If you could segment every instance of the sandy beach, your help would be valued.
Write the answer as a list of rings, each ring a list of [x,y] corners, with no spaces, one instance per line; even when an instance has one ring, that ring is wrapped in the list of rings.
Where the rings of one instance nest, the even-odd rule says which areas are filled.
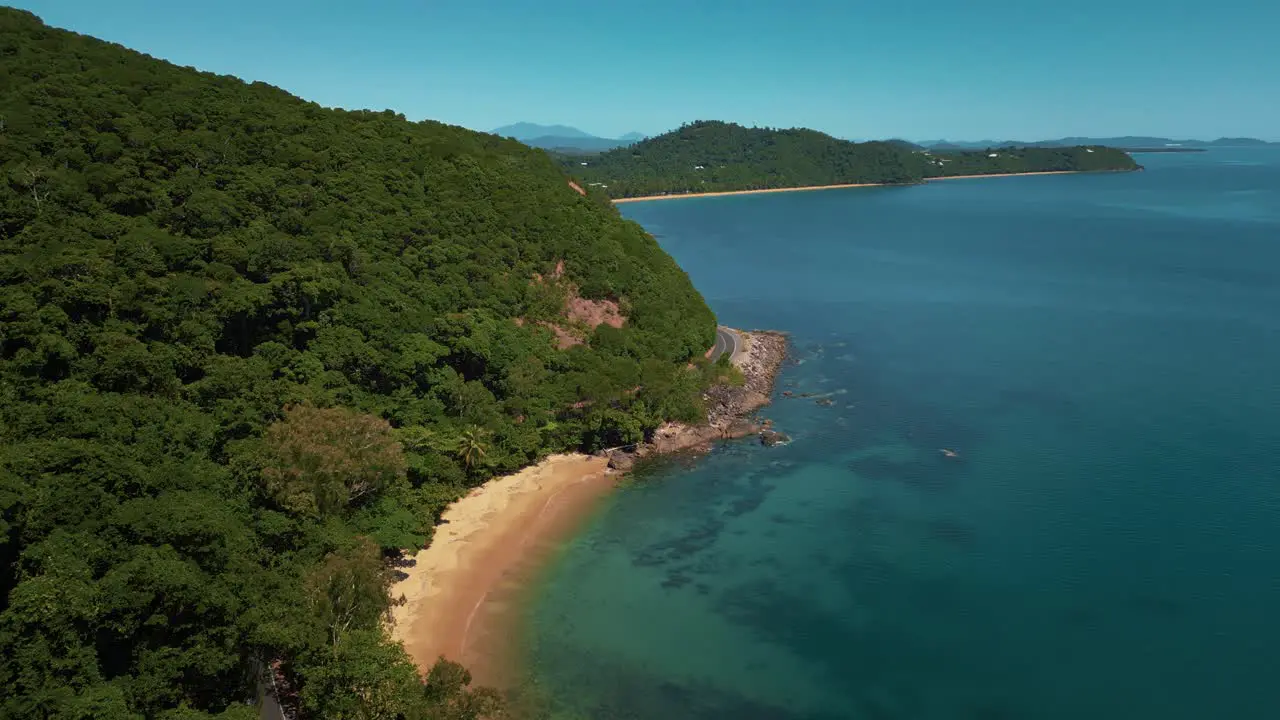
[[[404,597],[405,603],[393,608],[392,638],[401,641],[414,662],[425,672],[440,655],[468,666],[479,684],[500,685],[506,680],[504,651],[516,618],[514,599],[527,577],[579,524],[598,499],[612,488],[617,477],[608,471],[606,458],[575,454],[553,456],[511,475],[493,479],[449,507],[430,545],[416,554],[412,565],[401,569],[408,576],[390,587],[391,598]]]
[[[716,192],[674,194],[621,198],[612,199],[615,204],[648,201],[714,197],[738,195],[748,195],[772,193],[814,191],[853,188],[878,187],[889,187],[894,185],[879,183],[860,183],[858,184],[844,184],[811,186]],[[1040,171],[1036,172],[987,174],[926,178],[924,182],[947,180],[982,178],[1013,177],[1044,175],[1079,174],[1091,171]]]
[[[966,179],[981,178],[1017,177],[1047,175],[1080,174],[1092,172],[1113,172],[1111,171],[1035,171],[1037,172],[984,174],[966,175],[926,178],[925,182]]]
[[[519,680],[515,642],[524,590],[549,557],[569,539],[601,499],[640,458],[677,452],[706,450],[715,440],[746,437],[768,431],[768,425],[751,421],[751,415],[769,402],[774,380],[785,357],[787,341],[784,335],[767,331],[739,332],[743,351],[731,360],[742,370],[745,382],[740,386],[715,386],[707,390],[710,401],[707,423],[695,426],[670,423],[658,429],[652,441],[594,457],[582,454],[555,455],[511,475],[492,479],[447,508],[429,546],[415,554],[408,566],[399,569],[406,575],[389,589],[392,600],[404,597],[404,603],[393,607],[391,636],[402,644],[423,673],[442,655],[468,667],[478,684],[502,687]]]
[[[861,183],[857,184],[846,184],[794,187],[751,190],[674,194],[621,198],[616,198],[612,201],[616,204],[621,203],[662,200],[672,200],[686,198],[697,198],[789,192],[812,191],[867,187],[881,187],[886,185],[879,183]]]

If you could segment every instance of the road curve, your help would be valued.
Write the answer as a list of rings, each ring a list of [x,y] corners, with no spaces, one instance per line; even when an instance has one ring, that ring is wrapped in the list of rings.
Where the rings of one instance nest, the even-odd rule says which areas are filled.
[[[727,352],[731,361],[737,358],[742,350],[741,338],[736,330],[723,326],[717,326],[716,340],[709,358],[713,363],[719,360],[720,356]]]

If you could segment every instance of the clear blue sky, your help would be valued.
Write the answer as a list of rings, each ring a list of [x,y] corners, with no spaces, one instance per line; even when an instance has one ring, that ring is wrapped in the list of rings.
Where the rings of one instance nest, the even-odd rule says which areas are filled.
[[[485,130],[516,121],[569,124],[605,137],[634,130],[654,134],[694,119],[721,119],[768,126],[806,126],[851,138],[1043,139],[1068,135],[1257,136],[1280,141],[1280,3],[1273,0],[875,0],[367,0],[219,0],[0,0],[34,11],[50,24],[108,39],[177,63],[273,84],[325,105],[399,110],[412,119],[430,118]]]

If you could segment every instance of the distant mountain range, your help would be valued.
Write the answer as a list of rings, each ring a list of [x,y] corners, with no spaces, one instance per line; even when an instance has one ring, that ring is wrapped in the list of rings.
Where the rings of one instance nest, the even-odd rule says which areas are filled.
[[[595,136],[570,126],[560,125],[543,125],[525,122],[520,122],[496,128],[492,133],[505,137],[511,137],[533,147],[568,153],[594,153],[632,144],[646,138],[644,134],[636,132],[628,133],[618,138],[606,138]]]
[[[1066,137],[1058,139],[1034,141],[1002,140],[954,141],[944,139],[916,142],[899,139],[883,141],[905,149],[970,150],[1013,146],[1050,148],[1088,146],[1104,146],[1125,149],[1142,149],[1280,146],[1278,142],[1269,142],[1255,138],[1220,138],[1213,140],[1177,139],[1149,136],[1119,136],[1115,137]],[[641,133],[631,132],[617,138],[607,138],[592,135],[572,126],[562,125],[544,125],[526,122],[519,122],[494,129],[493,134],[514,138],[530,146],[567,154],[594,154],[633,144],[649,137]]]
[[[1003,140],[957,141],[940,140],[915,143],[921,147],[933,149],[980,149],[1014,145],[1028,147],[1067,147],[1097,145],[1121,148],[1193,147],[1195,148],[1226,147],[1280,146],[1280,143],[1272,143],[1254,138],[1221,138],[1209,141],[1199,140],[1179,140],[1161,137],[1141,136],[1121,136],[1100,138],[1080,137],[1068,137],[1055,140],[1047,140],[1031,142]]]

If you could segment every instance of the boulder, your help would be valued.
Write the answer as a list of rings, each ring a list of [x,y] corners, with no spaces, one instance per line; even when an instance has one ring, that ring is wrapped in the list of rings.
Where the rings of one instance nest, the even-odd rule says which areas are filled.
[[[757,433],[764,427],[750,421],[740,419],[732,422],[724,430],[722,434],[723,438],[730,439],[743,438]]]
[[[762,431],[760,437],[761,444],[767,446],[773,446],[790,442],[791,438],[784,433],[769,429]]]
[[[626,452],[614,451],[609,454],[608,467],[612,469],[625,472],[630,470],[634,467],[636,460],[635,455]]]

